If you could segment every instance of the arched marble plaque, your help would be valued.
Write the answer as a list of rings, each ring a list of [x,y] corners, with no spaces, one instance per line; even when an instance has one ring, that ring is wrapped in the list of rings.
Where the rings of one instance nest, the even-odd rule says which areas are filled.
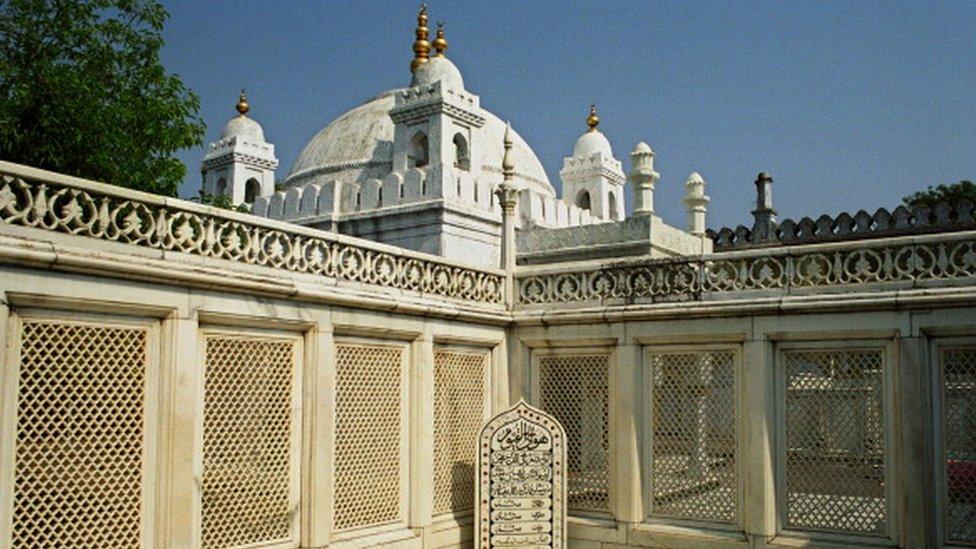
[[[566,437],[562,426],[551,416],[520,401],[516,406],[493,417],[483,428],[479,437],[478,465],[475,543],[475,548],[565,549],[566,543]]]

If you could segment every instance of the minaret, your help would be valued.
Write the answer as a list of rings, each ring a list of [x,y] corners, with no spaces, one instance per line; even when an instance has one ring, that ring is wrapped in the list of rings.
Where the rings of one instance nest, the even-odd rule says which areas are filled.
[[[417,40],[413,46],[415,55],[410,86],[396,93],[394,106],[388,113],[394,125],[392,171],[395,177],[413,172],[412,178],[418,178],[415,169],[422,171],[425,191],[417,194],[429,198],[435,197],[475,203],[480,189],[473,183],[480,176],[482,145],[478,141],[487,118],[480,107],[479,97],[465,90],[462,73],[447,56],[448,44],[443,23],[439,23],[434,41],[428,43],[427,12],[424,4],[418,17]],[[481,201],[490,202],[487,189],[483,187]],[[456,183],[463,178],[466,184]],[[435,53],[430,57],[431,47]]]
[[[411,64],[411,72],[415,72],[418,67],[429,60],[430,44],[427,39],[429,35],[427,24],[428,20],[426,3],[422,3],[417,18],[417,27],[415,33],[416,39],[413,44],[414,58]]]
[[[683,201],[686,207],[688,232],[698,236],[704,235],[706,230],[706,224],[705,217],[707,204],[711,199],[704,192],[706,184],[705,180],[697,172],[693,172],[687,179],[685,183],[685,187],[686,193]]]
[[[595,105],[591,105],[586,121],[588,128],[576,141],[572,156],[564,159],[564,165],[559,174],[563,184],[563,193],[562,200],[568,205],[587,210],[595,219],[615,221],[623,220],[625,216],[623,194],[625,178],[620,161],[614,157],[611,146],[607,138],[598,128],[600,118]]]
[[[256,198],[274,194],[275,172],[278,162],[274,152],[274,145],[265,141],[263,130],[257,122],[249,117],[250,107],[244,90],[242,89],[235,107],[238,115],[227,122],[223,128],[218,141],[212,143],[201,164],[202,184],[201,193],[213,196],[228,195],[235,205],[253,203]]]
[[[649,145],[644,142],[639,142],[630,156],[632,165],[631,171],[628,175],[628,179],[632,185],[634,198],[633,216],[643,216],[652,215],[654,211],[653,195],[656,182],[660,176],[654,169],[654,160],[655,154]]]

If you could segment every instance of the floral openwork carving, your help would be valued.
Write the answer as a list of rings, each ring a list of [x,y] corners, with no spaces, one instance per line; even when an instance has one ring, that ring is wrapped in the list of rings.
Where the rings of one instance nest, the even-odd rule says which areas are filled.
[[[259,219],[249,223],[232,214],[225,216],[214,210],[204,212],[182,209],[172,201],[146,195],[124,191],[115,194],[109,189],[46,181],[29,181],[12,174],[0,174],[0,222],[164,250],[352,281],[483,303],[502,303],[502,283],[499,275],[439,262],[341,242],[324,232],[311,236],[308,231],[291,231]]]
[[[715,256],[682,260],[651,260],[614,265],[583,271],[566,271],[517,277],[517,300],[522,305],[599,301],[611,299],[665,301],[700,300],[707,294],[762,290],[780,290],[877,283],[908,283],[976,277],[976,240],[970,232],[924,236],[901,244],[884,241],[861,242],[855,248],[849,245],[805,251],[801,248],[769,249],[765,255],[748,254]]]

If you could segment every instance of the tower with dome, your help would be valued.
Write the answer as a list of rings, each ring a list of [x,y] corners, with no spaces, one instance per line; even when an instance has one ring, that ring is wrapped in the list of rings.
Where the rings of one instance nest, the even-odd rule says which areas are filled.
[[[480,97],[466,89],[462,72],[447,56],[449,46],[442,23],[431,41],[426,6],[422,6],[417,18],[408,86],[384,92],[333,120],[308,142],[285,177],[273,185],[273,145],[265,141],[260,126],[244,112],[229,122],[203,162],[203,191],[208,194],[228,194],[235,204],[248,203],[253,214],[363,238],[482,266],[497,267],[501,258],[502,209],[495,194],[503,180],[502,161],[506,123],[481,106]],[[627,219],[623,199],[628,178],[600,125],[595,104],[586,119],[587,128],[579,137],[559,174],[563,194],[559,197],[535,152],[515,130],[511,130],[514,181],[519,193],[515,224],[519,234],[519,263],[558,261],[578,247],[585,258],[605,254],[685,255],[710,250],[710,239],[666,225],[652,212],[653,183],[635,191],[635,214]],[[638,149],[631,179],[641,186],[640,169],[649,157]],[[227,148],[246,146],[267,152],[264,156],[239,154]],[[256,159],[266,167],[259,177],[238,177],[253,171]],[[704,202],[697,201],[698,214],[704,217]]]

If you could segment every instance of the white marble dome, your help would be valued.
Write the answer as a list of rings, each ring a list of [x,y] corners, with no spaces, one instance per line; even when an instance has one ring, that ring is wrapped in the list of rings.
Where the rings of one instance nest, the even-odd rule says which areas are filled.
[[[245,138],[248,142],[263,143],[265,139],[262,127],[254,120],[242,114],[229,120],[222,129],[220,135],[221,140],[236,136]]]
[[[602,152],[605,157],[609,158],[613,157],[612,147],[604,134],[598,130],[594,129],[586,132],[579,137],[574,146],[573,153],[573,157],[588,157],[597,152]]]
[[[403,89],[388,91],[341,115],[316,134],[300,153],[284,183],[284,187],[299,187],[313,183],[322,183],[335,179],[342,181],[361,183],[371,178],[381,178],[390,173],[392,166],[394,125],[388,114],[395,104],[395,95]],[[517,183],[547,196],[555,197],[555,192],[541,163],[527,143],[513,130],[513,154]],[[478,141],[482,162],[483,176],[488,180],[502,182],[501,168],[505,123],[493,114],[483,110],[486,120]]]
[[[426,63],[421,64],[413,74],[410,87],[425,86],[440,81],[444,89],[449,90],[464,90],[464,85],[463,78],[459,69],[446,57],[434,57],[429,59]]]

